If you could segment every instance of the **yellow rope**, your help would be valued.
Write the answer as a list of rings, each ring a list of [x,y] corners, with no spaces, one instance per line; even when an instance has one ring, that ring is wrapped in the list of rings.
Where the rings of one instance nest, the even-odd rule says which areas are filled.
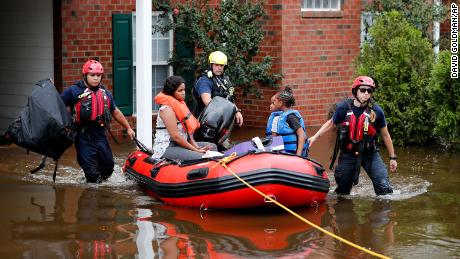
[[[353,247],[374,256],[380,258],[387,259],[391,258],[384,255],[377,253],[358,245],[351,242],[324,229],[309,221],[293,211],[288,208],[274,199],[266,195],[252,186],[241,178],[229,168],[226,164],[232,160],[236,157],[236,153],[232,153],[231,155],[220,160],[218,164],[214,165],[213,168],[219,164],[230,172],[238,179],[250,188],[270,201],[274,203],[296,217],[302,221],[322,232],[332,237]]]

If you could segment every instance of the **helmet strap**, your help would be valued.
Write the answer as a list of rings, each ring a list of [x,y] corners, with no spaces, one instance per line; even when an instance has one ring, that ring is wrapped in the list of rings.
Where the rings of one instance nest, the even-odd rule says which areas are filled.
[[[351,92],[353,93],[354,98],[360,105],[360,107],[368,106],[371,99],[371,97],[368,101],[362,102],[361,102],[357,96],[356,91]]]

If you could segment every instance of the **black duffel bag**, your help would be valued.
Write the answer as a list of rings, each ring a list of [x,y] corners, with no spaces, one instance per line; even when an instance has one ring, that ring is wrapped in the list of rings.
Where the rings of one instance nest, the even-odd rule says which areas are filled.
[[[28,98],[27,106],[23,108],[19,116],[8,128],[5,134],[5,138],[9,143],[13,143],[26,149],[37,153],[43,155],[42,162],[39,167],[30,172],[34,173],[43,167],[47,157],[51,157],[56,161],[61,157],[65,150],[69,148],[73,143],[75,136],[72,117],[62,100],[51,79],[45,79],[36,83],[37,87]],[[54,174],[53,180],[56,178]]]

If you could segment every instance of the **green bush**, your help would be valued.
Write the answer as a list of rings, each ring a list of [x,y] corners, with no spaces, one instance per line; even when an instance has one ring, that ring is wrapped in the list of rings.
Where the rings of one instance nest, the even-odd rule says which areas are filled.
[[[400,12],[408,22],[421,31],[426,38],[432,41],[432,26],[434,21],[438,21],[443,22],[447,16],[448,8],[443,5],[436,6],[432,1],[408,0],[372,0],[369,4],[366,9],[375,16],[383,12],[386,12],[394,10]]]
[[[274,86],[282,76],[271,72],[272,56],[264,56],[258,60],[254,59],[259,54],[259,45],[265,35],[261,27],[262,18],[265,14],[262,2],[253,4],[245,1],[233,0],[221,1],[219,8],[210,8],[207,0],[190,0],[172,7],[169,2],[154,2],[155,8],[164,11],[166,15],[170,15],[174,18],[170,22],[154,25],[154,30],[163,32],[173,30],[181,35],[180,40],[183,47],[193,50],[197,49],[195,55],[187,58],[177,54],[176,49],[170,62],[175,71],[194,70],[194,72],[199,73],[208,67],[208,54],[219,49],[228,56],[228,65],[226,73],[237,88],[243,88],[243,94],[253,93],[260,97],[260,92],[257,86]]]
[[[431,75],[430,92],[433,107],[435,112],[434,114],[436,118],[434,130],[435,135],[440,139],[442,143],[448,146],[455,144],[460,144],[460,79],[452,79],[450,75],[450,70],[451,54],[447,51],[441,51],[438,58]]]
[[[433,64],[434,56],[430,42],[422,36],[421,32],[405,20],[402,14],[396,11],[385,12],[378,16],[369,31],[371,39],[363,45],[363,49],[357,60],[357,73],[361,75],[369,75],[376,79],[378,86],[375,96],[376,101],[381,105],[385,112],[389,129],[396,145],[417,144],[429,142],[432,138],[433,120],[433,114],[429,106],[428,85],[430,81],[430,75]]]

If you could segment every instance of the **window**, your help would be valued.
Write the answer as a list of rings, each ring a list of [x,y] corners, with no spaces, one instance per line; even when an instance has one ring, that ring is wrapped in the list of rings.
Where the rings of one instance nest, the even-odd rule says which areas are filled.
[[[341,1],[339,0],[302,0],[302,8],[301,6],[302,11],[340,11],[341,6]]]
[[[161,91],[163,87],[164,82],[168,76],[171,76],[173,72],[172,67],[168,66],[168,61],[173,50],[173,31],[163,34],[159,32],[152,33],[152,98]],[[133,29],[133,96],[136,96],[136,29],[136,17],[133,13],[133,23],[132,21]],[[170,19],[167,17],[158,17],[162,12],[152,12],[152,24],[156,24],[161,19]],[[153,106],[154,111],[158,110],[159,106],[152,100]],[[136,111],[136,98],[133,98],[133,107],[135,113]]]

